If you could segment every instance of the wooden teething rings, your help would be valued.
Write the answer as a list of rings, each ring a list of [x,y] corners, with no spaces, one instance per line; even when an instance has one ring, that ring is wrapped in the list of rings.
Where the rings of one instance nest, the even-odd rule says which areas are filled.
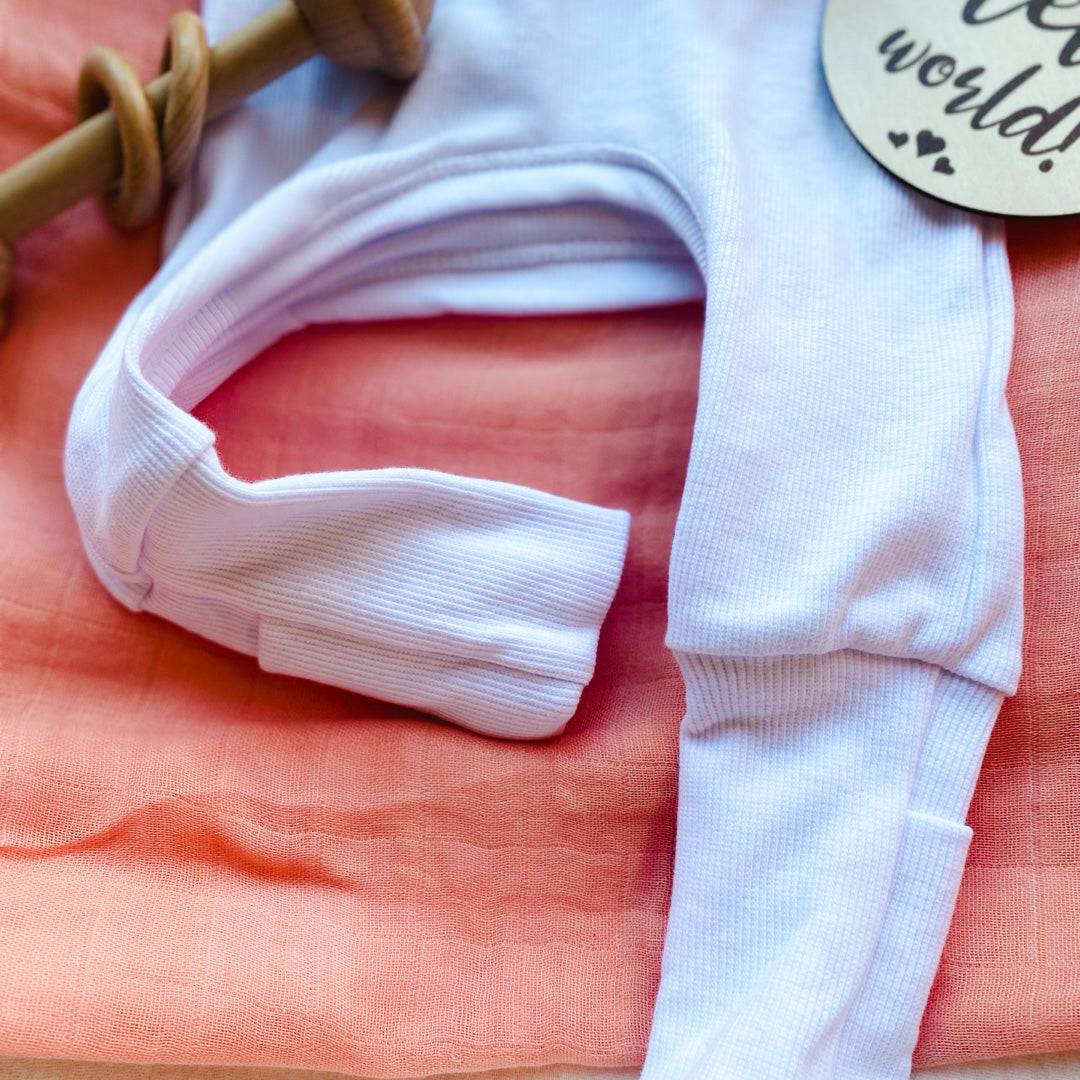
[[[91,194],[102,195],[111,220],[121,228],[138,228],[156,214],[165,186],[179,183],[191,166],[205,122],[320,51],[344,66],[380,69],[393,78],[408,79],[418,72],[423,60],[423,34],[431,15],[432,0],[283,0],[275,7],[209,49],[201,21],[193,12],[179,12],[171,18],[160,75],[145,88],[128,61],[113,49],[95,48],[85,57],[77,87],[77,127],[0,174],[0,334],[6,324],[3,303],[11,289],[14,261],[12,243],[62,210]]]
[[[174,186],[184,178],[197,149],[206,115],[210,76],[210,52],[201,19],[190,11],[177,12],[171,19],[161,70],[171,72],[160,133],[151,100],[131,64],[116,50],[98,47],[87,54],[80,71],[76,97],[76,116],[82,122],[110,105],[116,116],[122,150],[122,171],[116,186],[104,195],[105,206],[113,222],[120,228],[133,229],[142,226],[156,213],[161,201],[164,179]]]

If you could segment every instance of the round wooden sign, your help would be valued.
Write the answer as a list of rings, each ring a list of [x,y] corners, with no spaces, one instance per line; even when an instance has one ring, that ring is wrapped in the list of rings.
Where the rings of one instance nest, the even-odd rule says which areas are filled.
[[[882,165],[904,181],[927,194],[962,207],[1001,215],[1056,216],[1080,213],[1080,0],[828,0],[822,30],[822,53],[825,76],[839,112],[859,142]]]

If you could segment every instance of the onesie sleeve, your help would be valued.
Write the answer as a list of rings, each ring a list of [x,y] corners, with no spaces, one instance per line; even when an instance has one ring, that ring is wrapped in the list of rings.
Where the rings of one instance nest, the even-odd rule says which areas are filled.
[[[283,480],[243,487],[224,478],[211,462],[197,461],[156,509],[146,531],[141,569],[153,583],[143,605],[203,635],[253,654],[265,670],[307,678],[439,715],[471,730],[504,738],[533,739],[556,735],[566,725],[593,673],[599,629],[617,587],[626,547],[629,515],[518,487],[418,470],[386,470]]]
[[[142,335],[138,303],[120,326],[75,401],[65,453],[66,485],[90,562],[109,591],[127,607],[157,614],[211,640],[254,656],[265,670],[306,678],[435,714],[479,733],[514,739],[539,739],[561,732],[593,674],[599,630],[618,585],[626,550],[629,515],[520,486],[409,468],[305,474],[248,484],[228,474],[218,459],[211,431],[144,375],[145,357],[159,354],[158,342],[176,340],[171,333]],[[198,369],[195,351],[173,374]],[[152,321],[161,319],[160,305],[148,303]]]

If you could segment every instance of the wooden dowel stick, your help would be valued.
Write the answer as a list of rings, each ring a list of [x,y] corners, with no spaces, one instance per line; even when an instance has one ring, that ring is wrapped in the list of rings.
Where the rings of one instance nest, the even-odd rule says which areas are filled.
[[[121,151],[115,116],[110,109],[97,114],[0,174],[0,238],[13,242],[86,197],[106,192],[121,173]],[[293,0],[284,1],[218,43],[212,50],[207,112],[209,117],[219,115],[242,99],[318,53],[319,49]],[[167,72],[150,83],[146,91],[159,122],[163,112],[171,76]]]

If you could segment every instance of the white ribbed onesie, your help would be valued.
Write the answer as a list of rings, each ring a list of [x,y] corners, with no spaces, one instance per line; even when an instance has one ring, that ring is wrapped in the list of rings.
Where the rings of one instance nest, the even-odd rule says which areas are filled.
[[[626,516],[517,487],[408,469],[301,476],[248,485],[223,472],[209,430],[186,411],[272,340],[305,323],[461,312],[533,313],[619,307],[707,297],[699,408],[672,560],[668,638],[686,678],[675,883],[662,977],[644,1080],[892,1080],[907,1075],[919,1017],[939,953],[968,843],[965,810],[994,714],[1018,678],[1022,502],[1015,445],[1003,396],[1012,328],[1008,271],[1000,226],[923,200],[881,171],[846,133],[825,92],[816,49],[821,4],[799,0],[438,0],[423,73],[403,93],[316,61],[263,93],[210,132],[196,175],[177,200],[172,256],[117,330],[75,404],[66,459],[70,495],[92,563],[116,598],[257,656],[264,666],[422,707],[487,733],[536,738],[561,729],[592,669],[596,635],[622,566]],[[214,36],[249,17],[253,4],[209,0],[205,11]]]

